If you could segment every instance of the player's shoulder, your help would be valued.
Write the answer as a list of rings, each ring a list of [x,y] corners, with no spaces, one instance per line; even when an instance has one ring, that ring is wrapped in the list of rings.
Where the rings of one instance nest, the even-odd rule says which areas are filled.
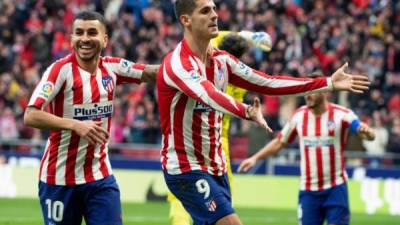
[[[108,64],[109,63],[121,63],[119,62],[123,59],[122,58],[110,56],[103,56],[105,57],[101,57],[101,61],[104,63]]]
[[[347,114],[348,113],[352,113],[352,110],[349,109],[343,106],[333,103],[329,103],[330,107],[339,112]]]
[[[302,106],[296,109],[293,113],[292,117],[298,116],[303,114],[304,112],[308,110],[308,108],[305,104],[304,106]]]
[[[220,48],[213,47],[212,57],[217,58],[222,58],[231,57],[231,54],[224,50],[218,49]]]
[[[71,69],[72,68],[67,65],[71,65],[74,56],[73,54],[70,54],[58,59],[48,66],[45,73],[48,73],[52,75],[53,76],[56,74],[65,73],[66,71],[70,71]]]

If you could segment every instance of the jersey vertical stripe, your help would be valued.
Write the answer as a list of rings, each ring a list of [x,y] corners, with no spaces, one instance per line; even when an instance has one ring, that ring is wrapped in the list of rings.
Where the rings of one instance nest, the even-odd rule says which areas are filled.
[[[168,174],[178,174],[194,170],[202,170],[214,175],[223,175],[226,171],[226,160],[221,148],[221,134],[222,112],[244,118],[247,105],[236,101],[231,97],[223,93],[228,85],[228,81],[234,82],[237,86],[246,88],[266,94],[299,94],[305,92],[310,92],[314,93],[332,88],[330,79],[304,79],[281,76],[271,76],[251,69],[226,52],[214,49],[210,58],[210,66],[206,66],[191,50],[184,39],[171,53],[167,54],[158,73],[157,80],[158,102],[160,110],[160,117],[162,133],[162,140],[161,159],[162,167]]]
[[[46,70],[34,91],[30,100],[29,105],[41,109],[49,105],[50,109],[49,113],[53,114],[60,117],[84,121],[103,121],[102,126],[109,131],[113,109],[112,102],[116,83],[124,83],[128,82],[139,83],[143,72],[144,66],[140,64],[136,64],[123,59],[110,57],[101,57],[99,66],[94,74],[89,73],[78,66],[75,54],[71,54],[59,60],[54,63]],[[64,185],[73,185],[86,183],[101,179],[112,174],[108,156],[108,143],[101,145],[89,145],[85,139],[78,136],[75,132],[68,130],[51,131],[40,166],[40,180],[49,184]]]
[[[301,157],[301,190],[312,191],[323,190],[341,184],[346,181],[347,177],[345,170],[345,165],[343,152],[347,138],[349,125],[353,121],[359,119],[352,111],[340,106],[330,103],[327,111],[320,115],[316,116],[305,106],[297,110],[289,122],[285,125],[279,137],[282,143],[286,143],[292,139],[293,134],[299,134]]]

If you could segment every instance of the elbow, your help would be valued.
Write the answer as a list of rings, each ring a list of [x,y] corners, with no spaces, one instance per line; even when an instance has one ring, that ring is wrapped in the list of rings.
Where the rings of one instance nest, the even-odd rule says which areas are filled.
[[[28,107],[25,111],[24,115],[23,120],[25,126],[34,127],[34,120],[33,116],[34,112],[33,112],[32,108],[30,108]]]
[[[26,112],[24,114],[23,121],[25,126],[32,126],[32,120],[30,115]]]

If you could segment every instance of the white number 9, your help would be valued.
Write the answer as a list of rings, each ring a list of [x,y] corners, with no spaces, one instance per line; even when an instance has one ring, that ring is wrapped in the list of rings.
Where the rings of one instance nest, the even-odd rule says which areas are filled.
[[[207,199],[209,197],[210,191],[210,187],[207,181],[208,180],[202,179],[201,179],[196,182],[196,186],[199,193],[204,193],[205,195],[204,194],[204,199]]]

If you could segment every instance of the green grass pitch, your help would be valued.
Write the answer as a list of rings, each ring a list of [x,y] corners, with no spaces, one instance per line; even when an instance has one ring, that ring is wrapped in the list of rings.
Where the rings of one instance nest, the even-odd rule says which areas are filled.
[[[43,225],[38,199],[0,199],[0,225]],[[142,204],[124,203],[123,206],[123,215],[124,225],[168,225],[168,204],[164,202],[155,202]],[[237,211],[244,224],[253,225],[290,225],[297,224],[296,213],[295,211],[276,210],[272,209],[250,208],[238,208]],[[353,214],[351,225],[374,225],[378,224],[391,225],[400,225],[400,216],[371,215]]]

